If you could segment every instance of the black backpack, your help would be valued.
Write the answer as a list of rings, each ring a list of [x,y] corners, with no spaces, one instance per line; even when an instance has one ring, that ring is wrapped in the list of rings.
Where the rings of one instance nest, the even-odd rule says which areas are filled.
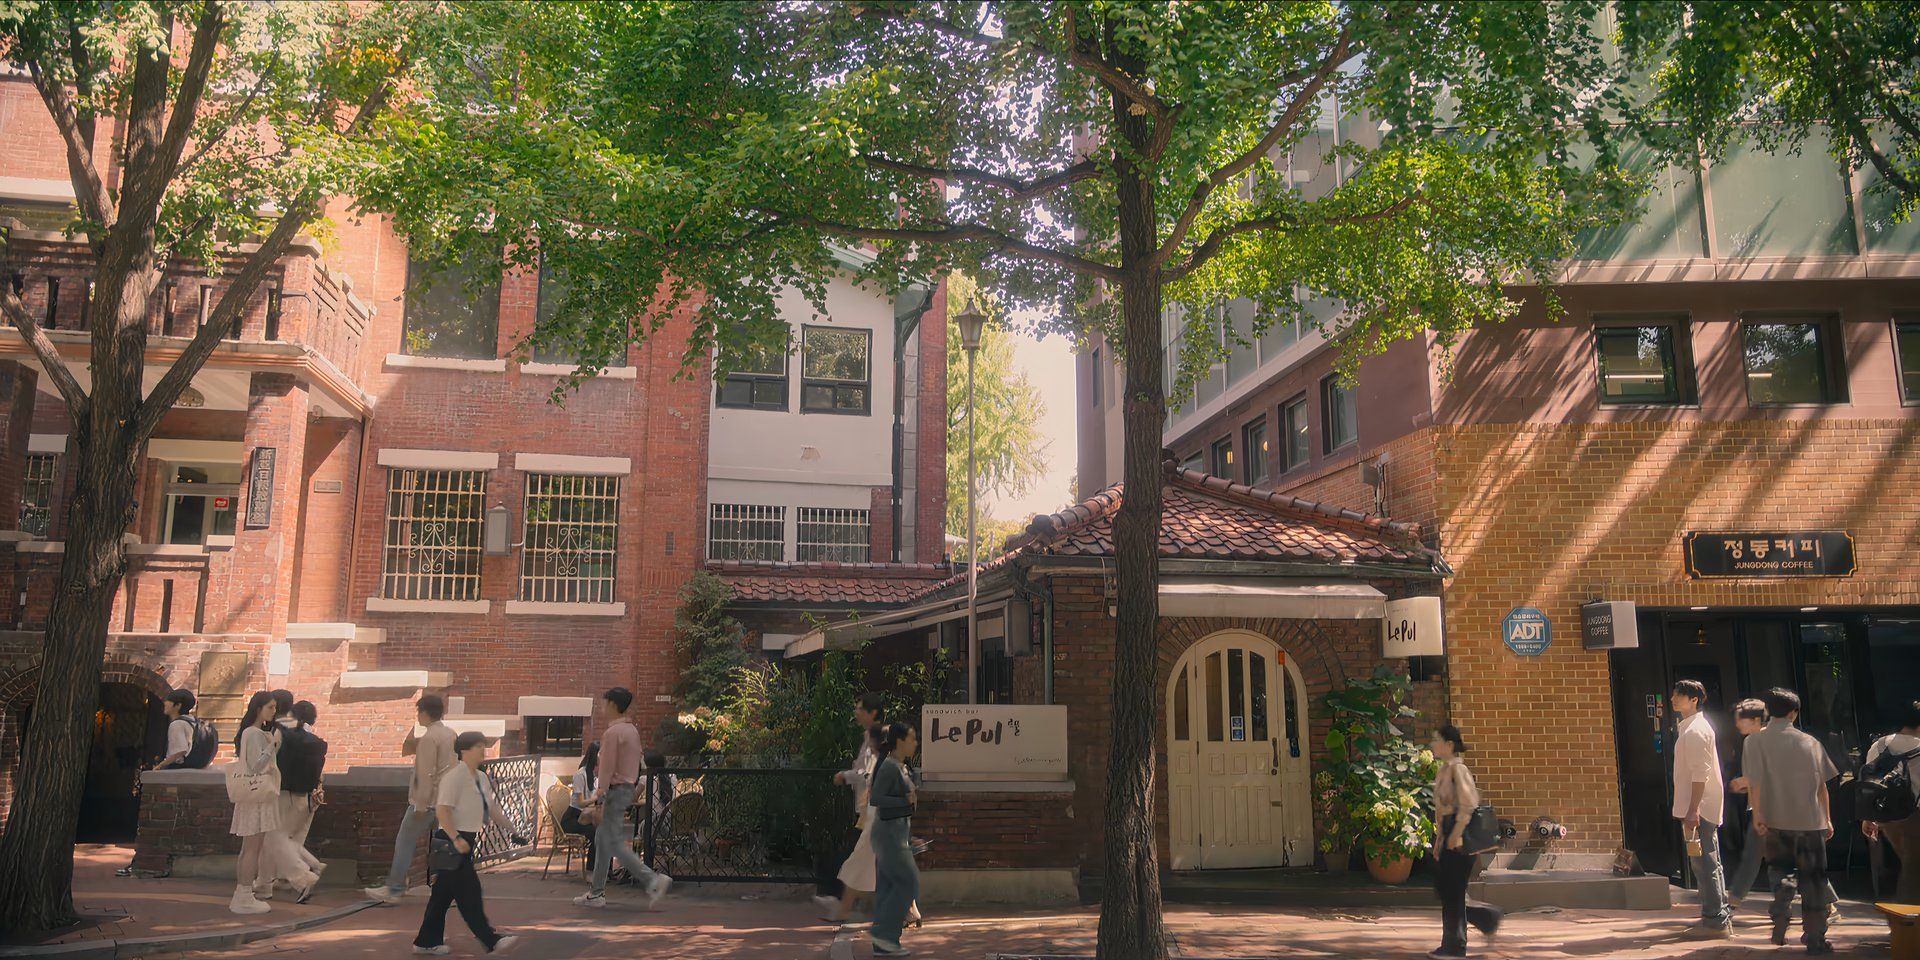
[[[1897,756],[1889,749],[1863,766],[1857,784],[1856,819],[1884,824],[1904,820],[1916,813],[1917,806],[1907,762],[1920,755],[1920,748]]]
[[[185,718],[193,727],[192,744],[180,765],[182,768],[201,769],[208,767],[214,758],[219,744],[217,731],[212,723],[192,716]]]
[[[299,794],[310,793],[320,785],[328,747],[327,742],[307,729],[296,727],[284,729],[282,742],[278,755],[282,791]]]

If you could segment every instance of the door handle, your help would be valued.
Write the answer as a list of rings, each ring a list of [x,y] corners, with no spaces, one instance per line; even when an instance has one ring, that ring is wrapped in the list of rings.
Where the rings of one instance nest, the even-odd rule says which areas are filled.
[[[1272,767],[1270,771],[1270,775],[1278,775],[1279,758],[1278,743],[1277,739],[1270,739],[1269,743],[1272,749]]]

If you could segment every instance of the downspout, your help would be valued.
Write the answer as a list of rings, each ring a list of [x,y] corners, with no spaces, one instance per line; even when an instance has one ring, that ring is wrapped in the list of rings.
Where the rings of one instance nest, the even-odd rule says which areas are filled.
[[[932,305],[934,293],[930,288],[910,287],[903,290],[896,300],[895,311],[893,420],[891,450],[891,523],[892,561],[899,562],[902,557],[901,535],[902,531],[905,390],[905,372],[904,359],[907,340],[918,330],[919,322]],[[926,563],[928,558],[915,558]],[[923,381],[920,388],[925,389],[926,385]]]

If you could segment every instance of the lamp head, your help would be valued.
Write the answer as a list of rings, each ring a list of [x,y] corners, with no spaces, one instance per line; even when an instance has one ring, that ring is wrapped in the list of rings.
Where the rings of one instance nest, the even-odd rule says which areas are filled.
[[[964,310],[954,318],[961,332],[963,348],[970,353],[978,349],[987,319],[986,315],[971,301]]]

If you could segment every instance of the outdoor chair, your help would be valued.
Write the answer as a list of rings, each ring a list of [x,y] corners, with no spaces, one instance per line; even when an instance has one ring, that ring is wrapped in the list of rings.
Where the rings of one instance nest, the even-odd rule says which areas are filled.
[[[560,816],[555,810],[563,811],[569,806],[570,792],[565,784],[557,783],[548,790],[542,807],[545,821],[552,840],[547,860],[542,872],[542,878],[546,879],[555,855],[564,855],[563,871],[570,872],[573,858],[577,855],[581,857],[586,868],[591,869],[591,863],[587,860],[588,837],[564,832],[561,827]]]

